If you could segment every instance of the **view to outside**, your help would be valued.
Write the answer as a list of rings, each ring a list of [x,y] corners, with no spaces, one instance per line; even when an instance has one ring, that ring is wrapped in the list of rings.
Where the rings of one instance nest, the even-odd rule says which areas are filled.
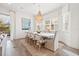
[[[10,36],[10,16],[4,15],[0,15],[0,32],[4,32],[7,33],[8,36]]]

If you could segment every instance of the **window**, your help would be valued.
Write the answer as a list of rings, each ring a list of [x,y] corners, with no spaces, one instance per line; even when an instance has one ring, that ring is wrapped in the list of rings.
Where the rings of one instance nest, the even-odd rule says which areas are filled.
[[[22,30],[29,30],[30,29],[30,25],[31,23],[30,19],[26,18],[22,18]]]

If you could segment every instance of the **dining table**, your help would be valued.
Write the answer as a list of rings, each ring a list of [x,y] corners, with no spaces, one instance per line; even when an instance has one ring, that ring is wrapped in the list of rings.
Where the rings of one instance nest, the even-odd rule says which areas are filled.
[[[44,40],[47,39],[53,38],[55,34],[53,33],[47,33],[43,32],[39,33],[35,32],[33,33],[36,34],[42,37]]]
[[[43,37],[45,37],[49,38],[54,36],[54,33],[39,33],[41,34],[37,34]]]

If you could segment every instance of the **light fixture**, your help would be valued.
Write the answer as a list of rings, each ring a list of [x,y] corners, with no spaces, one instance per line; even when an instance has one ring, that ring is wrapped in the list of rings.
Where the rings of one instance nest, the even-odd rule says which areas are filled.
[[[39,4],[39,9],[38,13],[35,17],[36,21],[39,22],[43,19],[43,18],[42,14],[40,10],[40,6]]]

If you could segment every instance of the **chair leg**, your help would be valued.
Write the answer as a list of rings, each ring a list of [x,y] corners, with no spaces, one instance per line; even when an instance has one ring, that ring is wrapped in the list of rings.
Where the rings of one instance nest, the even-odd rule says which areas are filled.
[[[30,37],[30,43],[32,46],[32,41]]]
[[[34,46],[36,49],[36,45],[37,41],[35,39],[34,41]]]
[[[28,42],[28,37],[26,37],[25,42]]]
[[[39,46],[39,52],[41,49],[41,44],[39,42],[38,48]]]
[[[31,44],[31,42],[30,37],[28,41],[29,41],[29,44]]]
[[[27,43],[30,44],[31,44],[31,40],[28,36]]]
[[[33,43],[33,38],[30,38],[30,44],[33,45],[34,41]]]

